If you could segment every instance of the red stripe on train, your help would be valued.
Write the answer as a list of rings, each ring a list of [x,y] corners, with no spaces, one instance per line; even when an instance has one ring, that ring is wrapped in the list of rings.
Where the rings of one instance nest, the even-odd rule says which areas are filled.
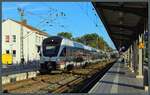
[[[66,63],[62,62],[64,63],[59,63],[59,65],[64,65]]]

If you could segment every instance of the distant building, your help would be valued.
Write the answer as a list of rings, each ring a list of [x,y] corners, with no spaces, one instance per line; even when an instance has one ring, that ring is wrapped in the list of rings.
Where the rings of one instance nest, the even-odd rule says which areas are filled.
[[[21,26],[21,22],[16,21],[11,19],[8,19],[2,22],[2,54],[12,54],[13,58],[12,56],[12,62],[13,64],[20,63],[21,59],[20,54],[20,36]],[[42,40],[47,37],[50,36],[50,35],[39,30],[31,26],[27,25],[27,24],[26,20],[23,20],[23,43],[24,57],[24,61],[27,62],[32,61],[36,61],[40,59],[39,52]]]

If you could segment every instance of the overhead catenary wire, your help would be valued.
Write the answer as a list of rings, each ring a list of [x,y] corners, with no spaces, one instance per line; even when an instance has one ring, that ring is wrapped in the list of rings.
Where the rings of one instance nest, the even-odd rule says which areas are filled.
[[[24,39],[34,33],[36,32],[31,32],[31,33],[26,35],[23,37]],[[29,12],[29,11],[26,11],[27,15]],[[51,14],[47,16],[48,18]],[[44,22],[46,19],[43,20],[43,21]],[[30,13],[35,14],[31,12],[30,12]],[[41,21],[40,24],[42,23]],[[27,16],[29,16],[28,14]],[[32,17],[31,15],[30,17]],[[53,18],[53,20],[54,20],[54,19]]]
[[[34,15],[32,14],[36,15],[34,13],[27,11],[25,11],[25,16],[32,17],[32,19],[36,19],[35,18],[29,15],[30,14]],[[34,33],[36,32],[31,32],[31,33],[24,36],[23,39],[24,39]],[[36,20],[36,21],[37,21],[38,20]]]
[[[102,33],[103,34],[106,36],[106,35],[109,36],[107,33],[104,32],[103,30],[101,30],[102,27],[105,27],[103,25],[99,25],[97,24],[99,22],[97,21],[97,16],[96,13],[94,14],[96,18],[96,21],[93,21],[90,16],[87,14],[88,12],[85,12],[84,9],[79,4],[78,5],[87,16],[87,17],[89,17],[90,20],[91,20]],[[109,41],[105,39],[105,37],[102,38],[106,41]],[[91,9],[94,10],[94,8]],[[111,40],[111,39],[110,39]],[[112,41],[111,42],[112,42]]]
[[[54,27],[61,27],[61,28],[64,28],[66,30],[67,27],[69,27],[69,26],[66,26],[60,23],[60,20],[59,20],[59,23],[58,22],[54,22],[56,20],[56,18],[60,17],[60,15],[63,16],[63,17],[67,15],[64,12],[60,12],[61,14],[60,15],[57,14],[56,18],[53,19],[54,19],[47,22],[44,26],[49,25],[49,26],[52,26],[51,28],[54,28]],[[55,23],[55,24],[59,24],[59,25],[54,25],[49,23]],[[63,23],[64,23],[64,20]],[[55,29],[56,29],[56,28]],[[58,28],[57,29],[58,29]]]
[[[42,25],[38,27],[40,28],[39,29],[43,28],[47,26],[48,29],[49,27],[48,26],[50,23],[54,23],[52,22],[56,20],[56,19],[55,17],[52,21],[52,19],[49,21],[47,21],[48,17],[49,17],[48,15],[47,18],[46,18],[38,24]],[[59,26],[65,29],[66,29],[66,26],[64,25],[55,25],[51,24],[53,26],[59,27]],[[56,11],[64,15],[64,16],[67,15],[63,12]],[[53,30],[57,28],[52,27],[51,28],[52,29],[53,28]],[[40,24],[42,23],[46,23],[44,25]],[[33,12],[32,15],[35,15]],[[53,8],[53,10],[54,10],[54,9]],[[57,14],[58,14],[58,13],[57,12]],[[50,14],[49,13],[49,15],[50,15]]]
[[[45,21],[56,12],[56,11],[52,13],[51,13],[38,24],[35,26],[37,27],[42,23]]]
[[[57,19],[59,18],[57,17],[64,16],[65,16],[65,13],[64,12],[60,12],[58,13],[58,12],[57,10],[56,17],[55,18],[48,21],[46,21],[46,23],[40,27],[42,28],[48,25]],[[53,25],[52,23],[51,25]],[[60,13],[60,16],[59,14]]]
[[[43,25],[39,27],[42,28],[44,27],[58,18],[59,17],[54,17],[56,18],[49,20],[51,21],[48,21]]]
[[[101,27],[100,29],[97,23],[91,19],[92,18],[88,16],[90,15],[87,15],[87,11],[86,13],[83,8],[79,5],[78,5],[81,9],[87,16],[89,18],[94,24],[95,26],[96,24],[96,28],[97,26],[100,30],[102,32],[105,32],[101,30]],[[98,15],[93,14],[96,16]],[[100,26],[103,27],[103,25]],[[104,34],[106,33],[103,33]],[[104,38],[104,40],[105,40],[105,39]]]
[[[37,21],[35,18],[35,17],[29,15],[33,15],[40,18],[45,19],[41,21],[37,26],[43,24],[41,23],[47,22],[43,25],[41,25],[43,26],[39,28],[39,31],[42,27],[43,28],[48,25],[48,24],[53,22],[54,21],[58,18],[58,13],[56,14],[57,16],[53,19],[49,20],[51,21],[46,21],[48,18],[56,12],[58,11],[53,9],[55,11],[53,13],[49,13],[49,15],[45,18],[41,17],[41,16],[35,14],[35,13],[28,11],[24,11],[26,12],[26,16],[31,17],[33,18],[31,19],[35,19],[33,20]],[[23,37],[23,39],[27,38],[29,36],[34,33],[36,33],[36,31],[32,31],[34,32],[31,32]],[[64,28],[65,29],[66,28],[65,25],[56,25],[54,26],[59,26]],[[67,15],[63,12],[58,12],[62,14],[60,15],[65,15],[63,16]],[[54,30],[55,31],[54,29],[57,29],[53,27],[52,26],[50,30]]]
[[[41,18],[45,20],[43,20],[38,24],[34,27],[37,27],[44,22],[51,16],[56,12],[58,11],[56,10],[55,10],[51,8],[49,9],[51,9],[50,12],[53,11],[53,13],[49,13],[49,15],[45,18],[44,18],[40,16],[35,14],[35,13],[28,11],[25,12],[28,13],[28,14],[36,16],[40,18],[41,20]],[[31,17],[32,17],[32,16],[31,15]]]
[[[39,17],[41,20],[41,18],[43,19],[45,18],[39,15],[36,15],[35,13],[28,11],[24,11],[27,13],[31,15],[33,15]]]

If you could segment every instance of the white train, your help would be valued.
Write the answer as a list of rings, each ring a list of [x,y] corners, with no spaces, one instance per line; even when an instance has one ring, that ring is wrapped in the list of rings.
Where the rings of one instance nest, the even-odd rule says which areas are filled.
[[[107,59],[108,57],[106,52],[99,50],[96,49],[89,46],[87,46],[83,44],[70,40],[63,37],[57,36],[51,36],[51,37],[44,39],[41,46],[42,47],[40,51],[40,70],[41,73],[51,72],[53,70],[62,70],[66,69],[69,70],[73,68],[73,67],[82,66],[84,66],[83,67],[89,63],[94,63],[98,61],[102,61]]]

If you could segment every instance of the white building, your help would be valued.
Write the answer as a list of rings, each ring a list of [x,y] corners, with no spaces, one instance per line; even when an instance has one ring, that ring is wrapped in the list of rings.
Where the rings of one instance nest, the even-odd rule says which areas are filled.
[[[21,59],[20,54],[20,38],[21,26],[21,22],[16,21],[11,19],[8,19],[2,22],[2,54],[11,54],[13,55],[12,60],[13,64],[18,63],[20,63]],[[51,36],[50,35],[39,30],[31,26],[27,25],[26,20],[23,20],[23,46],[24,58],[25,62],[32,61],[36,61],[40,59],[39,52],[39,48],[40,50],[41,43],[43,39],[49,37],[47,36]]]

